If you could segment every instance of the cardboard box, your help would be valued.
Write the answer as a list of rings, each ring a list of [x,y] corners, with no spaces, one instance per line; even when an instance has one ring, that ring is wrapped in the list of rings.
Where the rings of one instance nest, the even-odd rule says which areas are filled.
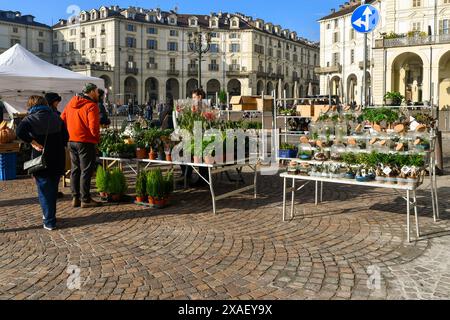
[[[299,116],[313,118],[315,114],[315,109],[314,105],[297,105],[297,112],[301,115]]]
[[[230,103],[232,106],[233,111],[252,111],[257,110],[257,102],[255,97],[247,96],[234,96],[233,98],[232,96]]]
[[[328,104],[326,105],[315,105],[314,108],[314,115],[312,118],[313,121],[317,121],[318,119],[322,114],[330,112],[331,110],[330,106]]]
[[[273,98],[272,96],[265,96],[264,99],[262,97],[256,98],[257,104],[257,110],[259,111],[266,112],[270,112],[272,111],[274,107],[274,103]]]

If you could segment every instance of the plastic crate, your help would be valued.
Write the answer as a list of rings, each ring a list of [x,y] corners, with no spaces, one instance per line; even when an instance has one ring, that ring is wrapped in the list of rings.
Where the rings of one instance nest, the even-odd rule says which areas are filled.
[[[16,170],[17,154],[15,153],[3,153],[5,154],[0,154],[0,181],[4,181],[17,179],[16,178]]]

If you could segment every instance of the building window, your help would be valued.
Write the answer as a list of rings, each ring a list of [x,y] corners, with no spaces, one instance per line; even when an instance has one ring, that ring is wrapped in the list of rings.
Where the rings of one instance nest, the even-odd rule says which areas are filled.
[[[212,32],[211,35],[212,38],[218,38],[218,33],[216,32]]]
[[[148,39],[150,40],[147,40],[147,49],[152,50],[156,50],[158,49],[157,40],[152,39]]]
[[[68,51],[70,52],[75,50],[75,47],[74,42],[69,42],[68,45]]]
[[[18,27],[13,27],[13,33],[18,33]]]
[[[412,6],[415,7],[421,7],[421,0],[412,0]]]
[[[126,47],[131,48],[135,48],[136,46],[136,39],[132,37],[127,37],[126,40]]]
[[[421,27],[421,22],[413,22],[412,25],[412,31],[419,32],[420,32],[422,28]]]
[[[335,21],[334,19],[334,28],[338,28],[339,22],[337,18]]]
[[[178,51],[178,43],[176,42],[168,42],[167,47],[168,47],[168,51]]]
[[[335,32],[333,35],[333,43],[335,43],[339,42],[339,32]]]
[[[232,27],[238,27],[239,26],[238,23],[238,19],[237,21],[236,19],[232,21]]]
[[[450,19],[443,19],[445,20],[440,20],[439,25],[440,23],[440,32],[439,30],[440,35],[446,35],[450,34],[449,29],[450,31]],[[450,0],[446,0],[449,1],[450,4]]]
[[[52,49],[53,53],[58,53],[59,51],[59,45],[57,44],[53,44],[53,48]]]
[[[106,49],[106,39],[104,36],[101,40],[101,49],[104,50]]]
[[[237,33],[230,33],[229,38],[232,39],[238,39],[239,38],[239,34]]]
[[[175,71],[176,69],[176,59],[174,58],[170,58],[169,70],[171,71]]]
[[[40,42],[38,44],[39,49],[38,47],[38,49],[40,53],[43,53],[44,51],[44,43]]]
[[[340,54],[338,53],[333,53],[333,66],[337,66],[340,62]]]
[[[179,34],[178,30],[170,30],[170,36],[173,37],[178,37],[179,35]]]
[[[215,43],[213,44],[211,44],[210,48],[210,52],[213,53],[218,53],[219,51],[219,45]]]
[[[96,29],[96,27],[95,26],[91,26],[91,32],[95,33]]]
[[[231,44],[230,47],[230,52],[235,53],[241,52],[240,51],[240,44]]]
[[[16,44],[21,44],[21,43],[20,39],[11,39],[11,47],[15,45]]]
[[[153,27],[149,27],[147,30],[147,33],[150,34],[158,34],[158,29],[157,29]]]
[[[39,37],[44,37],[44,33],[41,31],[39,31]]]
[[[132,24],[128,24],[127,27],[127,31],[131,32],[135,32],[136,30],[136,26]]]
[[[351,64],[354,64],[355,62],[355,51],[353,48],[350,53],[350,60]]]
[[[90,44],[89,48],[96,48],[96,40],[97,39],[93,38],[89,40],[89,44]]]
[[[70,30],[70,36],[76,36],[76,28],[75,30],[74,28]]]

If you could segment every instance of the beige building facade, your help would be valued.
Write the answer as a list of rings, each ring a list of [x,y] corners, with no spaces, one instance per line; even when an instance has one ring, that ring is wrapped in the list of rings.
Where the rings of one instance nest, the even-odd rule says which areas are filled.
[[[15,11],[6,11],[0,10],[0,54],[16,44],[20,44],[25,48],[41,58],[50,62],[52,61],[52,31],[51,27],[41,23],[36,22],[34,16],[30,15],[23,15],[19,12]]]
[[[319,46],[299,37],[296,33],[278,26],[238,14],[213,13],[209,15],[190,15],[131,7],[126,9],[113,6],[81,12],[79,18],[75,18],[70,21],[62,20],[53,27],[53,63],[89,75],[103,78],[109,91],[109,100],[118,103],[125,103],[131,99],[140,104],[150,101],[154,103],[187,97],[198,85],[197,73],[198,67],[197,54],[191,51],[188,44],[189,33],[200,28],[211,33],[211,48],[202,61],[202,85],[209,97],[214,99],[217,92],[223,90],[232,95],[242,95],[271,94],[278,87],[280,82],[288,97],[305,96],[311,86],[315,93],[319,93],[319,83],[313,69],[319,65]]]
[[[381,105],[384,101],[384,95],[388,92],[400,92],[408,102],[415,103],[431,102],[442,107],[450,104],[450,0],[379,0],[377,1],[367,1],[379,9],[381,14],[381,21],[376,31],[369,36],[369,62],[368,76],[370,89],[368,93],[370,101],[374,104]],[[342,6],[338,10],[320,20],[321,30],[321,68],[317,70],[321,75],[321,93],[328,93],[329,88],[328,83],[330,78],[332,91],[337,94],[341,93],[345,101],[361,103],[361,99],[362,77],[363,73],[361,65],[363,54],[362,35],[356,34],[356,40],[351,39],[351,14],[360,5],[360,1],[352,1]],[[339,25],[338,32],[344,36],[337,36],[338,41],[328,46],[325,40],[334,31],[329,31],[328,25]],[[356,89],[353,85],[352,75],[355,71],[360,74],[356,76]],[[341,55],[336,60],[336,51]],[[358,57],[353,61],[352,56]]]

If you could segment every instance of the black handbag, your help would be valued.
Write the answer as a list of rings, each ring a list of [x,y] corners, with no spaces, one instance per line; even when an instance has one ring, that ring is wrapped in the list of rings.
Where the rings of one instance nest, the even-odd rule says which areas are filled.
[[[31,175],[36,173],[47,169],[47,164],[45,158],[45,153],[48,136],[49,131],[50,119],[49,120],[46,135],[42,153],[40,156],[24,163],[24,170],[28,171],[28,174]]]

